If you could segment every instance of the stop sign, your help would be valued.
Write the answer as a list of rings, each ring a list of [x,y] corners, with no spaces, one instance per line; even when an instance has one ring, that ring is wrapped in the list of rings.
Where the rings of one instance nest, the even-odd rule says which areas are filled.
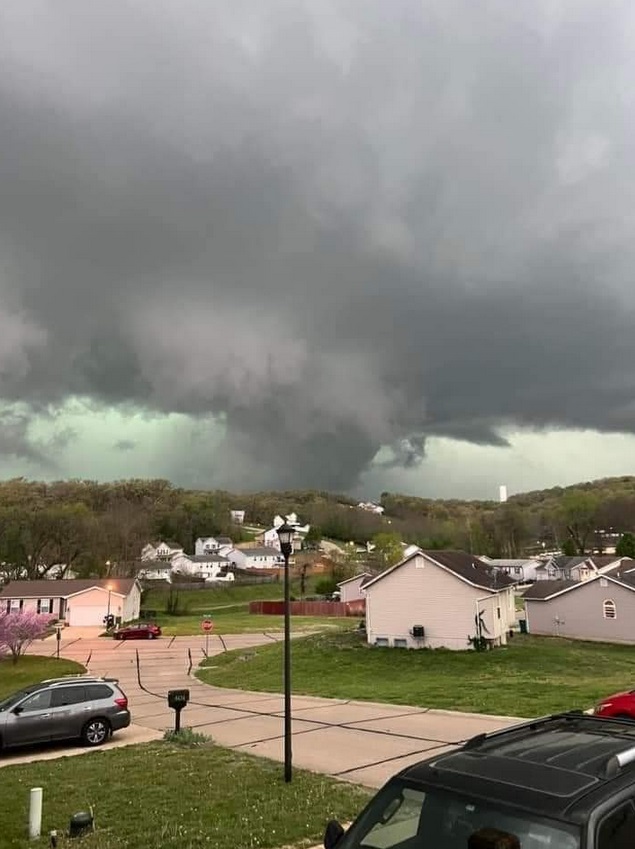
[[[213,622],[208,619],[204,619],[202,623],[202,627],[205,632],[210,632],[213,628]]]

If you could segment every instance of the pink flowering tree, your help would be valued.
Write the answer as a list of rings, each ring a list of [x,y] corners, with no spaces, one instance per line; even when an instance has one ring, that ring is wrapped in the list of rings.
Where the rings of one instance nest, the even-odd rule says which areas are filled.
[[[15,664],[33,641],[42,638],[46,635],[50,625],[54,618],[49,615],[39,614],[31,612],[11,613],[0,614],[0,656],[9,655]]]

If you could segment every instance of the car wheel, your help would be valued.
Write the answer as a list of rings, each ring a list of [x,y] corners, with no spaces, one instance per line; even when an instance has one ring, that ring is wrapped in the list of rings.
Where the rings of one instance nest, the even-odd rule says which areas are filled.
[[[154,640],[155,636],[152,632],[148,632],[148,639],[152,640],[153,638]]]
[[[107,740],[110,734],[110,726],[107,720],[99,718],[88,721],[82,730],[81,738],[84,744],[92,747],[101,745]]]

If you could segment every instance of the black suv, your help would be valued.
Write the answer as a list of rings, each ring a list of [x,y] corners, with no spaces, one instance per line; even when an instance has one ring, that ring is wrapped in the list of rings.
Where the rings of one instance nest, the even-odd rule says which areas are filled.
[[[546,717],[471,739],[461,747],[403,769],[380,790],[346,832],[335,820],[327,828],[323,845],[328,849],[571,849],[635,849],[635,722],[595,717],[577,712]]]
[[[86,745],[95,746],[102,744],[115,731],[128,727],[131,721],[127,698],[115,679],[86,676],[71,676],[63,678],[46,680],[23,689],[0,701],[0,749],[62,740],[81,739]]]

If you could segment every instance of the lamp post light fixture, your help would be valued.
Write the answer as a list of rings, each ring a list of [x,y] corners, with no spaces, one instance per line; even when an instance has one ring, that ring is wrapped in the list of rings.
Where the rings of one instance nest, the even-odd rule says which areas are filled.
[[[289,559],[292,552],[295,529],[285,522],[277,528],[281,552],[284,558],[285,567],[284,572],[284,779],[287,784],[292,781],[291,712],[291,659],[290,636],[290,598]]]

